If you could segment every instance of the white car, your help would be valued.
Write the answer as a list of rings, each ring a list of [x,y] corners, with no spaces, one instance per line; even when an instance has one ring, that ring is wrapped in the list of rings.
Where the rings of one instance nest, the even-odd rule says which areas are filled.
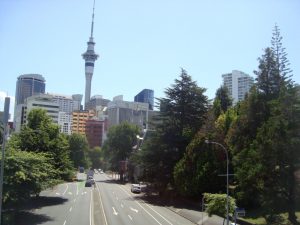
[[[131,187],[131,192],[134,193],[141,193],[141,186],[138,184],[132,184]]]

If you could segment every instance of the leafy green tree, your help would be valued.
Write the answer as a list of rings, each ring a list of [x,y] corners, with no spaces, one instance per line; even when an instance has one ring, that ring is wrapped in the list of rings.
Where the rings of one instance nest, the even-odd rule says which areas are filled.
[[[51,159],[48,154],[44,153],[39,153],[23,151],[15,150],[9,150],[6,155],[5,162],[4,185],[4,190],[3,197],[4,203],[8,204],[15,202],[21,202],[29,199],[33,195],[37,195],[44,189],[52,187],[59,182],[57,179],[57,172],[54,167]]]
[[[126,160],[129,158],[132,151],[132,147],[136,144],[136,135],[139,134],[139,128],[135,125],[127,123],[129,122],[125,122],[119,125],[113,126],[109,129],[107,136],[107,138],[103,146],[104,155],[107,160],[111,163],[111,168],[116,171],[118,170],[120,161]],[[123,175],[124,174],[121,174],[121,180]]]
[[[47,116],[46,111],[41,109],[34,109],[30,111],[27,119],[28,121],[27,125],[23,126],[20,133],[15,135],[10,142],[10,146],[16,149],[24,151],[42,152],[50,154],[53,161],[53,163],[58,171],[58,175],[60,176],[60,179],[70,179],[72,176],[72,166],[71,161],[69,155],[69,147],[68,142],[65,135],[59,133],[59,129],[58,125],[54,124],[49,116]]]
[[[218,194],[204,193],[203,197],[204,199],[205,206],[205,210],[208,214],[209,216],[216,215],[226,218],[226,194]],[[232,216],[237,205],[236,204],[235,199],[229,196],[229,212]]]
[[[186,152],[183,157],[176,165],[174,171],[174,179],[176,187],[180,194],[184,196],[195,197],[199,197],[205,192],[210,192],[215,193],[225,189],[225,183],[224,177],[220,177],[219,174],[226,172],[226,158],[224,158],[223,152],[219,151],[219,149],[211,149],[210,146],[205,143],[205,136],[197,135],[191,142],[188,146]]]
[[[101,148],[100,147],[96,147],[92,149],[89,149],[88,154],[88,156],[91,162],[92,166],[92,168],[103,168],[103,153]]]
[[[188,75],[186,71],[182,69],[179,79],[175,79],[175,83],[165,90],[166,97],[158,99],[160,106],[160,111],[159,116],[154,120],[155,131],[152,136],[144,145],[140,154],[141,160],[145,170],[146,179],[151,180],[163,191],[167,185],[173,183],[173,171],[176,164],[183,156],[187,146],[194,136],[204,123],[206,118],[206,114],[208,109],[208,98],[204,95],[205,89],[198,86],[196,82]]]
[[[88,143],[86,137],[80,134],[73,133],[68,137],[68,141],[70,150],[70,159],[72,160],[75,167],[75,168],[79,168],[77,167],[82,166],[88,168],[90,165],[88,158],[88,154],[89,148]]]

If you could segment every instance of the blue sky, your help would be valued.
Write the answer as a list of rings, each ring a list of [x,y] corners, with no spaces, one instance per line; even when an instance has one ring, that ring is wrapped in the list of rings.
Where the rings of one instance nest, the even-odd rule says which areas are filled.
[[[120,94],[124,94],[124,100],[133,101],[134,96],[144,88],[154,89],[155,97],[164,97],[164,90],[171,85],[180,74],[181,67],[185,69],[200,86],[206,88],[208,97],[213,98],[216,90],[222,83],[221,74],[230,72],[235,69],[240,70],[254,76],[253,72],[258,66],[257,58],[263,54],[263,49],[269,46],[274,25],[278,24],[293,72],[295,81],[300,84],[300,1],[292,0],[192,0],[96,0],[94,38],[96,43],[95,50],[100,56],[96,62],[92,85],[92,95],[99,94],[108,99]],[[3,99],[5,95],[14,96],[17,77],[22,74],[31,73],[40,73],[46,78],[46,92],[70,95],[78,93],[84,94],[85,81],[84,64],[81,54],[86,51],[86,43],[90,35],[91,19],[93,0],[0,0],[0,110],[3,110]]]

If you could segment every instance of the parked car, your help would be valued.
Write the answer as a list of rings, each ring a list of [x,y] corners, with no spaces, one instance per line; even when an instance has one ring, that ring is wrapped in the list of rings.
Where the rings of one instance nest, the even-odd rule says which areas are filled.
[[[131,187],[131,192],[134,193],[141,193],[141,186],[138,184],[132,184]]]

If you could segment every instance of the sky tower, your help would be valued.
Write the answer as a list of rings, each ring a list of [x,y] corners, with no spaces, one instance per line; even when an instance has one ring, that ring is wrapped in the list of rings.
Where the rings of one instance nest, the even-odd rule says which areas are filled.
[[[82,54],[82,56],[85,61],[85,75],[86,79],[85,92],[85,98],[84,107],[86,110],[86,106],[89,101],[90,101],[91,89],[91,84],[94,68],[94,62],[97,60],[98,56],[95,52],[94,49],[95,41],[94,43],[93,36],[94,17],[95,1],[96,0],[94,0],[93,9],[92,19],[91,28],[91,35],[88,42],[87,43],[88,47],[86,52]]]

